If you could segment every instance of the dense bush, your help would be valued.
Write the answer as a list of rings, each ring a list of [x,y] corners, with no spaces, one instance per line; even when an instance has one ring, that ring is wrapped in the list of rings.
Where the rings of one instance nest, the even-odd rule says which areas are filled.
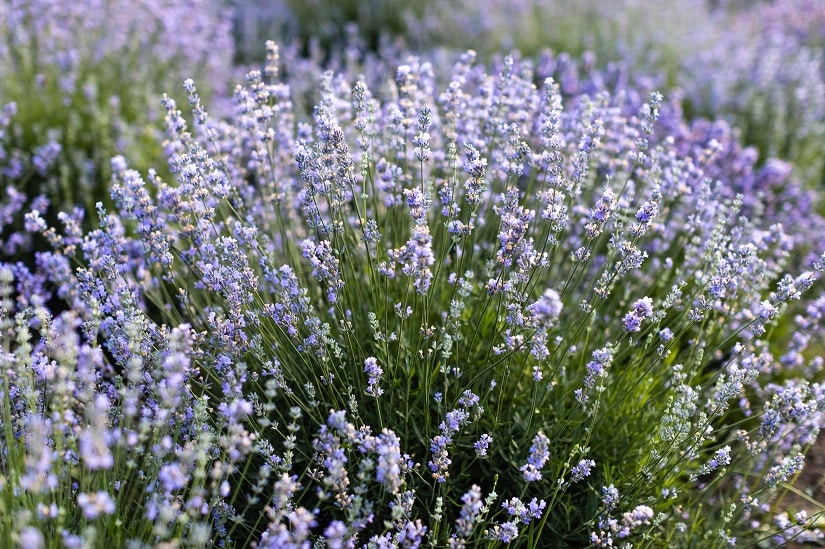
[[[84,0],[80,1],[3,0],[0,4],[0,101],[5,113],[0,126],[0,185],[4,190],[10,186],[30,199],[42,194],[59,210],[81,206],[92,212],[97,201],[109,202],[110,158],[126,151],[140,169],[162,165],[163,151],[161,146],[162,110],[158,101],[164,91],[177,90],[182,80],[193,75],[203,82],[204,95],[223,94],[230,77],[233,48],[230,15],[212,0],[189,0],[185,2]]]
[[[825,167],[821,155],[825,141],[825,11],[809,0],[779,0],[746,4],[746,8],[730,1],[721,7],[702,0],[687,2],[651,2],[644,0],[624,0],[620,2],[524,2],[462,3],[460,9],[447,3],[429,10],[420,25],[410,26],[425,36],[424,43],[444,43],[467,47],[483,44],[493,52],[512,46],[524,52],[537,52],[546,47],[580,56],[588,52],[598,64],[623,63],[634,72],[663,77],[669,85],[681,88],[690,115],[727,119],[741,130],[744,141],[757,147],[763,159],[778,156],[793,162],[802,179],[817,186],[825,182]]]
[[[677,82],[684,89],[687,107],[692,114],[726,118],[740,130],[744,141],[757,147],[763,158],[778,157],[792,161],[798,176],[809,184],[821,187],[825,182],[825,163],[822,152],[825,141],[825,20],[822,10],[813,9],[806,0],[785,0],[780,2],[766,3],[734,15],[726,20],[727,25],[737,31],[721,35],[712,47],[683,60],[679,67]]]
[[[483,59],[514,49],[530,56],[548,49],[582,60],[582,68],[619,65],[637,77],[644,75],[661,81],[669,89],[679,88],[689,117],[723,118],[738,128],[745,143],[757,147],[760,163],[775,156],[793,162],[798,177],[815,187],[825,183],[825,166],[821,152],[825,146],[825,14],[815,0],[778,0],[755,2],[693,0],[673,2],[652,2],[648,0],[553,2],[531,0],[474,2],[461,0],[415,3],[417,10],[406,9],[386,0],[353,3],[327,2],[260,2],[254,0],[238,2],[236,33],[248,60],[261,41],[274,37],[295,38],[322,58],[338,58],[343,51],[356,56],[370,50],[391,50],[398,40],[414,51],[430,53],[434,47],[475,48]],[[379,57],[390,59],[398,57],[385,51]]]
[[[488,68],[468,51],[440,84],[426,58],[409,58],[378,88],[351,73],[323,73],[312,120],[297,110],[274,43],[269,45],[266,65],[235,89],[232,117],[210,120],[191,80],[186,82],[192,121],[167,97],[165,147],[174,181],[131,169],[123,157],[112,160],[114,212],[98,207],[99,229],[83,232],[78,213],[61,215],[62,229],[50,228],[36,210],[26,216],[26,230],[40,233],[53,245],[31,272],[19,263],[1,268],[5,304],[2,422],[6,452],[0,458],[0,535],[6,545],[161,544],[285,547],[522,545],[527,547],[609,545],[712,547],[805,535],[817,518],[772,504],[799,470],[823,420],[822,359],[824,235],[817,194],[804,189],[780,160],[760,165],[724,122],[684,121],[679,109],[656,93],[589,80],[592,92],[563,94],[547,68],[561,65],[504,59]],[[73,305],[53,319],[42,303],[52,291]]]

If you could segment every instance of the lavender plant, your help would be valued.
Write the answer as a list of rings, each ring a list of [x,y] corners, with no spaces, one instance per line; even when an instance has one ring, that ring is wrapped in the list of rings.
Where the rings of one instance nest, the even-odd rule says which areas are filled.
[[[433,41],[466,47],[488,43],[492,51],[514,47],[527,52],[537,52],[547,47],[579,57],[593,56],[588,63],[623,64],[634,72],[660,77],[671,87],[680,88],[689,117],[724,118],[739,128],[746,143],[758,147],[762,160],[777,157],[792,161],[801,178],[817,186],[823,181],[822,151],[825,135],[823,98],[825,94],[825,27],[821,10],[807,0],[778,0],[740,5],[736,2],[654,2],[629,0],[617,3],[583,2],[501,2],[445,4],[428,11],[417,28],[426,44]]]
[[[20,275],[4,265],[1,272],[3,302],[3,367],[2,402],[3,454],[0,463],[0,507],[3,516],[0,538],[7,547],[149,546],[152,540],[171,538],[196,546],[206,546],[212,527],[207,513],[208,501],[196,505],[206,473],[221,442],[203,402],[189,388],[192,365],[198,356],[197,335],[184,325],[167,331],[148,324],[139,314],[127,314],[120,326],[125,337],[121,356],[114,361],[125,369],[115,376],[102,348],[79,337],[80,318],[70,311],[55,317],[42,305],[24,309],[11,316],[12,281],[20,283]],[[190,494],[186,510],[178,505],[181,492]]]
[[[202,94],[224,93],[233,53],[230,16],[218,3],[207,0],[174,3],[145,0],[137,2],[103,2],[92,0],[75,2],[3,1],[0,5],[0,103],[5,111],[3,131],[0,135],[0,183],[4,189],[11,185],[31,199],[42,194],[55,203],[55,211],[81,206],[91,213],[97,201],[109,202],[110,159],[113,155],[130,151],[130,158],[140,169],[162,165],[163,153],[160,143],[158,98],[165,89],[176,89],[185,76],[196,75],[202,83]]]
[[[488,71],[470,51],[457,59],[446,86],[439,86],[428,62],[410,57],[379,90],[353,75],[324,73],[311,124],[296,111],[275,43],[267,44],[267,64],[234,90],[234,116],[224,121],[209,118],[193,81],[185,82],[192,119],[166,97],[166,149],[174,182],[130,169],[122,156],[112,160],[114,214],[98,206],[99,229],[84,234],[77,213],[61,215],[63,228],[49,227],[37,210],[27,214],[27,226],[53,243],[32,272],[20,265],[4,267],[7,344],[2,392],[6,452],[0,458],[4,495],[3,540],[56,545],[59,541],[276,547],[563,546],[720,546],[799,534],[818,519],[774,503],[803,463],[822,421],[822,291],[825,256],[815,195],[777,168],[771,177],[754,176],[752,157],[722,125],[690,125],[655,91],[643,100],[623,90],[564,98],[552,77],[535,86],[533,64],[508,58]],[[43,291],[60,292],[74,310],[56,322],[37,308]],[[43,332],[43,347],[27,347],[27,329]],[[81,334],[53,344],[71,323],[81,323]],[[54,501],[56,512],[36,514],[40,501]],[[48,490],[25,479],[51,478]],[[55,367],[25,369],[28,359]]]
[[[725,25],[737,31],[721,35],[713,46],[683,60],[676,81],[684,90],[688,109],[703,116],[725,117],[742,130],[742,139],[758,148],[763,157],[779,157],[792,161],[801,178],[815,185],[821,185],[825,178],[825,168],[821,153],[825,135],[825,29],[821,10],[813,9],[803,0],[783,0],[762,4],[751,10],[744,10],[724,18]]]
[[[652,2],[645,0],[625,0],[609,3],[587,0],[577,2],[522,0],[514,2],[493,1],[483,4],[458,0],[432,5],[412,27],[414,38],[425,44],[436,41],[458,47],[472,47],[483,44],[486,54],[512,49],[535,55],[548,48],[580,58],[586,53],[593,55],[602,63],[623,62],[645,71],[665,72],[669,77],[675,76],[679,60],[694,53],[713,40],[718,29],[716,13],[707,0],[690,0],[683,2]],[[673,16],[678,9],[679,17]]]
[[[238,46],[238,55],[243,61],[262,60],[260,44],[267,38],[278,36],[282,45],[294,41],[306,50],[316,49],[327,56],[334,56],[336,51],[352,40],[353,28],[370,50],[376,50],[384,40],[401,40],[411,44],[417,43],[421,37],[420,25],[424,14],[436,7],[437,3],[426,1],[408,3],[395,0],[341,1],[313,0],[306,1],[286,0],[267,1],[257,0],[239,0],[234,3],[235,36]]]

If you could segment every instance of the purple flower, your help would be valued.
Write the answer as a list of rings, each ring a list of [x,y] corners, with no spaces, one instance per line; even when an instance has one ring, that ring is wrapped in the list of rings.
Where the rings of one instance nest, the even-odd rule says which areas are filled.
[[[417,224],[413,229],[413,234],[404,247],[394,250],[389,250],[388,255],[393,262],[401,265],[402,273],[413,278],[413,286],[418,293],[423,295],[427,293],[433,278],[430,268],[435,262],[432,246],[432,238],[429,231],[429,227],[425,224]],[[379,269],[383,274],[392,277],[395,271],[389,265],[383,264]]]
[[[466,173],[470,176],[464,183],[465,197],[468,204],[472,207],[477,206],[481,201],[486,175],[487,160],[481,157],[479,153],[470,143],[465,146],[465,160],[464,168]]]
[[[158,479],[167,493],[172,493],[177,491],[186,486],[189,479],[187,475],[179,463],[174,462],[165,465],[161,468],[158,474]]]
[[[378,462],[376,472],[376,479],[388,489],[392,493],[396,493],[404,481],[402,473],[406,462],[401,453],[400,446],[400,439],[391,431],[385,428],[377,438],[375,445],[375,452],[378,456]]]
[[[622,523],[624,527],[623,531],[624,535],[620,533],[619,537],[627,537],[631,530],[639,526],[650,524],[654,517],[654,513],[653,509],[645,505],[639,505],[632,510],[632,511],[624,513],[622,516]]]
[[[596,350],[592,354],[592,360],[586,365],[587,373],[583,382],[586,389],[591,389],[595,386],[596,381],[607,376],[607,370],[611,364],[613,359],[613,348],[609,345]],[[587,395],[582,394],[583,398]]]
[[[459,399],[460,408],[452,410],[446,414],[446,418],[439,426],[440,434],[432,438],[430,446],[432,457],[428,464],[437,482],[445,482],[448,475],[447,470],[452,461],[449,457],[447,447],[453,443],[453,437],[457,435],[464,426],[470,422],[470,417],[469,409],[476,406],[480,414],[479,397],[467,389]]]
[[[383,391],[378,385],[383,374],[383,370],[378,364],[376,357],[370,357],[364,360],[364,371],[368,376],[368,385],[366,389],[366,392],[371,395],[377,397],[382,395]]]
[[[21,530],[19,537],[19,541],[20,547],[23,547],[33,549],[42,549],[45,545],[45,540],[43,534],[37,528],[29,526]]]
[[[459,399],[459,405],[466,409],[468,409],[478,405],[480,401],[479,397],[469,390],[465,390]]]
[[[316,243],[308,239],[301,243],[303,252],[303,256],[309,260],[312,267],[312,274],[327,285],[327,298],[329,302],[335,304],[338,300],[338,295],[340,291],[344,286],[344,282],[341,278],[338,258],[334,255],[332,247],[329,241],[324,240]]]
[[[465,539],[471,535],[474,529],[476,519],[480,512],[483,506],[482,495],[480,487],[473,484],[469,491],[464,494],[461,499],[462,503],[462,507],[456,522],[455,534],[458,538]]]
[[[540,519],[547,504],[544,500],[538,500],[534,498],[526,505],[519,499],[514,497],[502,503],[502,507],[507,511],[509,515],[517,517],[520,522],[526,525],[530,523],[533,519]]]
[[[428,528],[422,524],[420,519],[416,519],[415,521],[407,521],[400,530],[402,530],[396,536],[402,548],[409,549],[416,549],[422,545]]]
[[[570,482],[575,483],[579,482],[590,475],[592,468],[596,465],[594,460],[583,459],[575,465],[571,471],[571,475]]]
[[[657,215],[658,211],[658,203],[651,201],[647,201],[639,208],[635,216],[638,223],[642,225],[646,225]]]
[[[471,415],[465,409],[456,409],[447,413],[445,422],[441,423],[440,428],[442,432],[451,435],[457,433],[461,427],[467,423]]]
[[[428,464],[434,478],[439,482],[445,482],[449,473],[447,471],[452,461],[449,457],[447,447],[453,441],[450,437],[442,435],[437,435],[432,439],[430,447],[431,458]]]
[[[623,318],[623,325],[626,332],[638,332],[641,328],[642,318],[632,312],[627,314]]]
[[[607,512],[609,512],[617,508],[620,500],[618,491],[612,484],[606,487],[602,487],[602,502]]]
[[[527,238],[529,224],[535,216],[534,210],[528,210],[519,204],[518,191],[510,190],[505,193],[502,206],[493,206],[501,221],[501,228],[498,235],[500,247],[497,253],[497,260],[506,267],[510,267],[514,261],[522,257],[526,258],[530,257],[533,250],[533,244],[532,239]],[[530,262],[522,272],[536,265]]]
[[[485,433],[486,434],[482,434],[478,441],[474,442],[474,446],[477,456],[482,457],[487,456],[489,445],[493,442],[493,438],[489,435]]]
[[[652,299],[648,297],[644,297],[636,301],[633,305],[633,312],[638,316],[642,318],[649,318],[653,313],[653,304]]]
[[[777,483],[786,481],[795,473],[803,468],[804,460],[804,454],[797,453],[792,455],[786,456],[782,459],[781,463],[771,468],[764,478],[766,484],[771,487],[776,485]]]
[[[701,475],[705,475],[715,470],[719,467],[729,465],[731,462],[731,455],[730,457],[731,446],[726,445],[715,452],[712,458],[700,467],[699,474]]]
[[[525,481],[530,482],[538,481],[542,479],[541,469],[542,469],[550,457],[549,450],[549,440],[542,432],[538,432],[535,436],[532,444],[530,448],[530,454],[526,464],[521,467],[520,470]]]
[[[491,539],[505,543],[509,543],[515,539],[519,533],[517,521],[509,521],[494,526],[490,535]]]
[[[616,194],[609,188],[604,190],[598,199],[595,207],[590,213],[590,220],[585,226],[586,233],[589,240],[593,240],[603,232],[605,225],[610,218],[616,206]]]
[[[111,406],[107,397],[103,395],[98,395],[90,409],[92,424],[81,433],[79,443],[80,455],[85,466],[90,469],[110,469],[114,464],[114,458],[110,450],[111,435],[107,427],[108,420],[106,416]]]
[[[547,328],[551,327],[558,318],[563,307],[563,304],[559,295],[555,290],[548,288],[536,302],[528,306],[526,309],[530,316],[531,325],[537,327]]]
[[[115,502],[107,492],[102,491],[88,493],[82,492],[77,495],[77,503],[86,519],[93,520],[97,518],[101,515],[110,515],[114,513],[116,509]]]
[[[414,153],[418,161],[423,162],[430,160],[430,136],[429,131],[431,123],[431,112],[429,106],[425,105],[422,109],[419,118],[418,125],[419,133],[413,137]]]
[[[623,325],[626,332],[635,332],[640,331],[642,322],[653,315],[652,299],[648,297],[645,297],[634,302],[632,310],[623,317]]]

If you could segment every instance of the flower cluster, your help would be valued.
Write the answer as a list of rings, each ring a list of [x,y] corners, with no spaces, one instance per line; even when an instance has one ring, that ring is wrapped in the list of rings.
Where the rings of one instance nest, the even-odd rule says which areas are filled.
[[[522,501],[517,498],[511,498],[510,500],[502,503],[502,507],[506,510],[507,514],[514,518],[503,523],[495,525],[490,533],[490,538],[505,543],[509,543],[516,539],[519,533],[518,528],[519,524],[528,525],[535,519],[541,519],[547,503],[543,500],[538,501],[534,497],[526,506]]]
[[[636,301],[633,305],[632,310],[623,317],[623,321],[624,329],[628,332],[638,332],[641,328],[642,322],[653,315],[652,298],[646,297]]]
[[[542,479],[541,469],[545,466],[550,456],[548,447],[549,441],[543,433],[539,432],[533,439],[533,443],[530,448],[530,455],[526,463],[520,468],[525,481],[532,482],[538,481]]]
[[[470,422],[471,418],[470,410],[475,406],[479,415],[484,410],[478,407],[479,398],[468,390],[464,392],[459,401],[460,407],[448,412],[445,420],[439,426],[439,434],[433,437],[430,446],[432,458],[428,465],[435,479],[439,482],[445,482],[449,474],[448,469],[452,461],[449,457],[447,447],[454,443],[454,438],[459,434],[462,428]],[[486,439],[482,444],[490,444]],[[486,450],[487,446],[481,446]]]

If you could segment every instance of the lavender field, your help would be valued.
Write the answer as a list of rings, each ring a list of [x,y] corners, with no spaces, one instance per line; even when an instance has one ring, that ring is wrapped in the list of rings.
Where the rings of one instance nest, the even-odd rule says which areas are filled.
[[[825,544],[824,472],[817,439],[825,418],[825,8],[819,0],[718,1],[401,0],[0,0],[0,548],[172,548],[769,547]]]

